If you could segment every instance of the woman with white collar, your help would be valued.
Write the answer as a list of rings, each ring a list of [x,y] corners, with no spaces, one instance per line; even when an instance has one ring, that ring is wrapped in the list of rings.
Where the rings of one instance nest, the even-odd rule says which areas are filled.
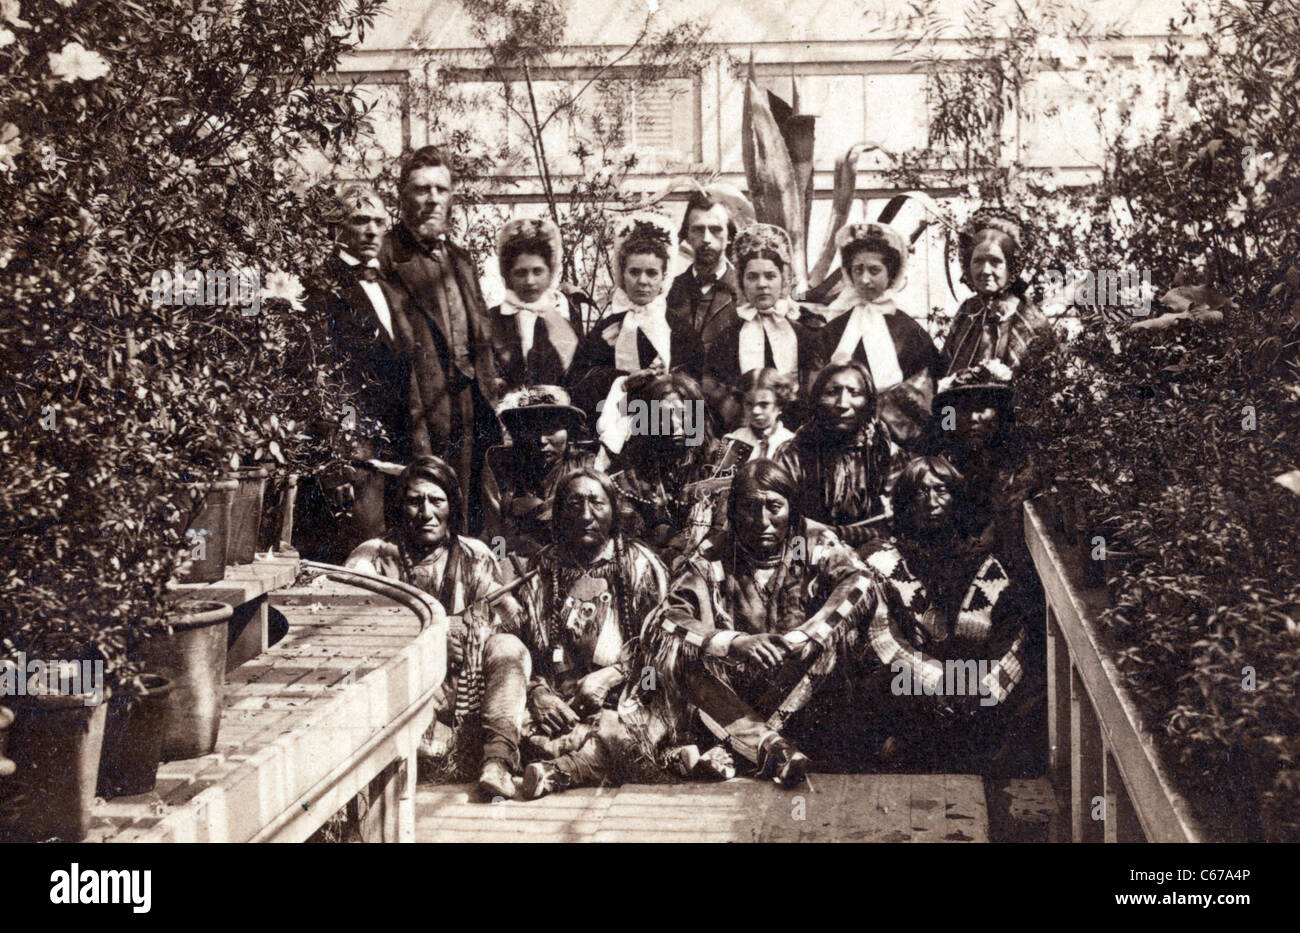
[[[703,389],[717,423],[728,432],[744,425],[743,399],[737,394],[742,376],[752,370],[773,369],[790,378],[799,386],[805,386],[820,366],[817,337],[799,322],[801,308],[789,297],[792,283],[792,250],[788,234],[781,228],[766,224],[753,224],[740,233],[733,246],[737,271],[741,286],[741,303],[736,310],[737,319],[706,345]],[[798,413],[788,412],[798,426]]]
[[[598,424],[598,408],[606,401],[618,378],[642,370],[683,371],[697,381],[701,375],[702,346],[691,327],[669,322],[666,310],[667,277],[675,233],[664,217],[641,213],[625,219],[615,231],[614,250],[617,286],[609,308],[580,345],[572,366],[570,392],[573,403],[587,412],[589,423]]]
[[[549,219],[517,218],[506,223],[497,235],[497,255],[501,275],[507,289],[503,302],[489,311],[492,349],[505,392],[528,386],[563,384],[571,367],[580,342],[574,323],[582,320],[582,305],[593,305],[585,293],[561,284],[562,241],[559,227]]]
[[[904,448],[918,448],[924,443],[936,378],[939,374],[940,356],[928,332],[897,306],[892,297],[903,285],[908,245],[903,236],[885,223],[849,223],[836,234],[845,286],[828,311],[839,312],[820,332],[821,353],[829,363],[860,362],[868,365],[879,396],[879,419],[885,424],[893,441]]]

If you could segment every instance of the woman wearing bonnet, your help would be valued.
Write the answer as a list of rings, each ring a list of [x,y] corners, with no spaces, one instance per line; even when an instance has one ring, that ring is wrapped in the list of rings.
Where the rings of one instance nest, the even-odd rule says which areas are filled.
[[[698,337],[688,326],[671,324],[666,314],[666,293],[671,252],[675,247],[675,233],[664,217],[640,212],[622,221],[615,230],[614,249],[616,287],[608,309],[579,347],[571,370],[570,391],[574,403],[588,414],[589,423],[597,423],[597,408],[606,400],[618,377],[646,369],[680,370],[699,380],[702,350]]]
[[[793,380],[797,386],[805,387],[819,367],[817,336],[800,323],[801,308],[789,297],[792,283],[791,243],[785,230],[768,224],[753,224],[740,233],[733,248],[741,290],[741,302],[735,311],[737,319],[707,345],[702,386],[717,423],[725,430],[735,430],[744,424],[743,400],[736,396],[742,375],[755,370],[773,369]],[[797,412],[791,412],[796,423],[800,420]]]
[[[585,294],[560,284],[562,248],[560,229],[549,219],[517,218],[506,223],[497,234],[497,251],[500,273],[507,289],[503,303],[489,310],[493,350],[505,392],[532,385],[560,385],[565,381],[580,342],[574,322],[582,320],[582,306],[593,304]]]
[[[896,305],[892,296],[903,287],[909,247],[904,237],[889,225],[871,222],[846,224],[836,235],[846,285],[828,311],[838,314],[820,332],[822,357],[831,363],[860,362],[869,367],[879,399],[879,417],[895,443],[905,448],[918,448],[923,443],[940,362],[939,353],[928,333]]]
[[[1035,335],[1050,330],[1049,322],[1027,296],[1027,286],[1021,277],[1023,244],[1022,223],[1008,212],[997,208],[983,208],[974,214],[959,236],[959,251],[962,267],[962,282],[977,292],[960,306],[944,341],[943,358],[943,375],[952,375],[990,360],[1003,364],[1015,372]]]

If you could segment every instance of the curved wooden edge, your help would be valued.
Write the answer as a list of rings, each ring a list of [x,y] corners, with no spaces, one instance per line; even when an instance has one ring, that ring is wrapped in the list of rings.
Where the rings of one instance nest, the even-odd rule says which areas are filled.
[[[213,787],[208,787],[145,830],[126,829],[120,841],[268,841],[289,835],[306,838],[305,824],[313,831],[334,811],[311,804],[354,796],[374,774],[360,770],[396,757],[409,758],[413,770],[415,745],[427,724],[423,719],[445,677],[447,618],[437,601],[417,590],[418,599],[398,585],[380,593],[409,609],[421,622],[421,630],[405,648],[378,668],[345,687],[284,734],[261,749]],[[345,571],[348,584],[397,582],[332,565],[315,564],[323,572]],[[292,781],[297,774],[310,775],[299,782]],[[371,586],[359,585],[362,589],[381,592]]]
[[[328,579],[359,587],[387,597],[412,610],[420,620],[422,630],[433,624],[439,619],[447,617],[443,606],[430,595],[415,587],[401,581],[342,566],[313,561],[303,561],[302,566],[304,570],[326,574]]]
[[[1096,622],[1097,604],[1076,584],[1035,503],[1025,502],[1025,531],[1027,544],[1050,605],[1069,649],[1070,659],[1084,685],[1105,736],[1106,748],[1112,753],[1145,834],[1150,841],[1177,842],[1213,842],[1213,837],[1195,818],[1184,796],[1176,791],[1160,759],[1158,750],[1103,643]]]

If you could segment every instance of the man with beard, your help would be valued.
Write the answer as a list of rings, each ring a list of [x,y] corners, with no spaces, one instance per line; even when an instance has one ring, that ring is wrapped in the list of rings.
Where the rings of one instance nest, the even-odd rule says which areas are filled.
[[[550,503],[559,480],[573,470],[594,465],[595,453],[581,447],[586,435],[584,414],[570,403],[568,394],[557,386],[534,386],[508,394],[502,402],[497,414],[514,443],[489,449],[484,476],[485,540],[495,544],[500,539],[508,553],[528,558],[551,540]]]
[[[546,747],[558,754],[528,765],[521,793],[527,800],[566,788],[598,783],[657,782],[674,775],[718,779],[735,773],[730,750],[785,788],[801,784],[811,761],[786,738],[786,732],[808,734],[816,727],[832,733],[827,760],[842,767],[854,762],[843,754],[855,723],[853,680],[866,656],[866,627],[877,605],[877,587],[866,567],[826,529],[803,522],[798,514],[792,477],[770,460],[746,462],[736,473],[728,504],[730,533],[716,535],[676,578],[665,604],[648,618],[624,668],[641,674],[629,679],[615,710],[604,710]],[[693,721],[696,715],[721,744],[699,755]]]
[[[324,310],[328,328],[311,349],[314,360],[333,360],[342,379],[351,416],[346,426],[355,432],[352,466],[306,483],[299,498],[295,525],[303,554],[338,564],[361,542],[381,535],[385,529],[385,475],[372,467],[375,461],[404,462],[410,457],[408,406],[410,330],[392,289],[380,277],[378,256],[389,216],[377,192],[364,185],[348,185],[339,193],[333,219],[336,249],[310,287],[307,302]]]
[[[740,287],[735,269],[727,258],[728,248],[736,236],[736,226],[725,203],[702,191],[693,195],[688,203],[679,237],[691,246],[694,256],[692,265],[674,279],[666,300],[670,322],[687,326],[707,345],[736,320],[735,313]]]
[[[490,343],[490,325],[472,257],[446,237],[456,183],[446,157],[432,146],[411,153],[402,164],[399,179],[401,223],[387,234],[380,255],[381,270],[399,295],[412,333],[411,425],[413,454],[442,454],[454,467],[459,478],[468,530],[474,534],[482,527],[481,476],[486,449],[501,439],[493,408],[502,391]]]

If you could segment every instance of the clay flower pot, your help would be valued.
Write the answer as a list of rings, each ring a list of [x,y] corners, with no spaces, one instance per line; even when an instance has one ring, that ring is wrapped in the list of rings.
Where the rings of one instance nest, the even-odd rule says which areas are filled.
[[[214,482],[208,487],[201,506],[187,527],[185,541],[187,546],[196,547],[201,538],[203,546],[199,555],[194,558],[188,571],[178,577],[181,583],[199,583],[220,581],[224,577],[231,525],[233,501],[240,484],[237,479],[225,479]]]
[[[259,532],[263,508],[263,501],[268,472],[265,467],[247,467],[236,471],[226,479],[233,479],[238,483],[232,499],[226,559],[227,565],[247,564],[252,562],[259,542]]]
[[[155,635],[140,643],[135,654],[145,668],[171,681],[171,691],[164,700],[163,733],[161,755],[163,761],[187,759],[209,754],[215,748],[223,706],[229,620],[232,614],[231,606],[220,602],[192,600],[176,604],[177,617],[171,622],[172,633]]]
[[[98,793],[105,798],[146,793],[154,788],[161,754],[168,699],[172,689],[171,681],[161,675],[145,674],[140,677],[144,690],[133,694],[120,691],[109,702],[104,743],[99,772]]]
[[[0,835],[18,841],[58,840],[75,842],[84,839],[90,826],[108,704],[90,694],[64,694],[50,692],[33,680],[25,695],[4,698],[14,715],[5,753],[15,764],[14,774],[0,781]]]

